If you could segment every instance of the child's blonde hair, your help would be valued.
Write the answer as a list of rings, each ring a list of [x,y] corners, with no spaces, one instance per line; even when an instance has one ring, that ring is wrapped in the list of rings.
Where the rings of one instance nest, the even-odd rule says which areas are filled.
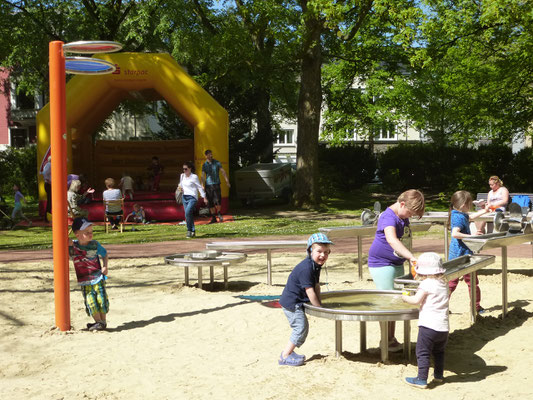
[[[498,183],[499,186],[503,186],[503,182],[499,177],[494,175],[489,178],[489,181],[495,181],[493,182]]]
[[[79,180],[73,180],[70,185],[69,190],[69,191],[77,193],[79,190],[81,186],[81,181]]]
[[[115,180],[112,178],[109,178],[105,179],[105,184],[106,188],[111,189],[115,187]]]
[[[412,189],[404,192],[398,197],[397,202],[404,202],[406,207],[412,212],[420,218],[424,214],[425,206],[425,202],[424,195],[418,190]]]

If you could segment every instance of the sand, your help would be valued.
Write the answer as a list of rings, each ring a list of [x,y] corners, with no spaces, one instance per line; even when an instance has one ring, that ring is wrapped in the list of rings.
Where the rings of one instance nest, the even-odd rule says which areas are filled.
[[[298,353],[307,355],[307,362],[301,367],[278,366],[277,359],[290,334],[290,329],[281,309],[270,307],[265,302],[242,299],[239,295],[279,295],[290,271],[303,255],[291,253],[275,253],[273,286],[266,285],[266,266],[264,253],[250,255],[245,263],[230,267],[228,290],[224,290],[221,268],[215,268],[215,286],[183,286],[183,269],[165,264],[161,258],[110,259],[108,290],[111,306],[108,317],[109,329],[104,332],[88,332],[84,326],[90,321],[84,311],[82,297],[71,272],[71,332],[61,332],[54,327],[54,301],[51,261],[4,263],[0,267],[0,399],[281,399],[285,398],[334,399],[372,398],[395,399],[418,398],[459,399],[480,399],[531,398],[530,360],[533,331],[533,286],[531,258],[509,258],[509,314],[501,320],[502,307],[500,258],[480,272],[482,304],[488,311],[471,327],[467,286],[462,282],[451,298],[451,331],[445,369],[445,383],[423,391],[404,384],[403,377],[416,375],[416,357],[407,363],[400,354],[393,354],[387,363],[380,362],[378,323],[367,323],[367,352],[359,353],[359,322],[343,323],[343,353],[339,359],[334,354],[334,321],[310,317],[310,335]],[[328,262],[328,274],[322,273],[323,291],[374,288],[366,268],[364,281],[357,280],[353,255],[334,253]],[[411,341],[416,343],[417,327],[413,320]],[[190,273],[191,285],[196,285],[196,271]],[[397,329],[397,337],[402,338],[401,329]]]

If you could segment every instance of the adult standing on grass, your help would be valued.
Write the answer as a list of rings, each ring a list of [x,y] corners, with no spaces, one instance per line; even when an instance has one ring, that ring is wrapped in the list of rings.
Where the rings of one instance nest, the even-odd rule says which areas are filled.
[[[183,164],[183,172],[181,176],[178,188],[183,194],[182,200],[184,209],[187,228],[187,238],[195,237],[194,212],[198,198],[198,191],[203,198],[207,197],[204,189],[200,183],[198,176],[194,172],[194,165],[192,161],[188,161]]]
[[[231,186],[227,175],[220,162],[213,158],[212,151],[208,149],[205,152],[206,160],[202,166],[202,179],[204,186],[207,201],[210,208],[211,218],[210,223],[217,223],[216,217],[218,214],[219,222],[223,222],[223,218],[221,214],[221,193],[219,172],[222,174],[229,188]]]
[[[503,181],[497,176],[491,176],[488,183],[491,189],[488,193],[487,197],[487,201],[479,204],[482,208],[483,207],[489,211],[499,211],[504,212],[509,201],[509,193],[508,189],[503,186]],[[476,222],[477,234],[484,234],[485,232],[486,221],[480,221]]]

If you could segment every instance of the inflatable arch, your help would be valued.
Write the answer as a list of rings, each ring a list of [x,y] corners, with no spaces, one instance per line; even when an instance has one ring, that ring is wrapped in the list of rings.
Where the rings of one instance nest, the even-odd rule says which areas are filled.
[[[212,149],[215,156],[222,164],[225,170],[229,172],[228,113],[176,63],[174,59],[167,54],[119,53],[94,56],[114,63],[118,69],[112,74],[91,76],[77,75],[70,79],[66,86],[67,171],[83,171],[95,161],[92,134],[124,99],[137,97],[166,100],[180,116],[194,131],[193,149],[192,154],[199,175],[205,158],[204,153],[205,149]],[[50,142],[50,106],[48,103],[37,115],[37,156],[38,170],[41,170],[43,160],[49,150]],[[42,175],[38,173],[39,187],[39,197],[41,208],[46,199]],[[222,179],[223,212],[227,209],[228,188]],[[153,154],[144,154],[149,161]],[[172,170],[167,173],[178,174]]]

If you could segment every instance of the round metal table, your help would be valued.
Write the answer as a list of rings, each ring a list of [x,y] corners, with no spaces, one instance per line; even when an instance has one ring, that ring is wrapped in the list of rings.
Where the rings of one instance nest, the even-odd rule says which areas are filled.
[[[214,266],[222,266],[224,273],[224,288],[227,289],[228,285],[228,266],[245,261],[247,257],[245,253],[225,252],[206,250],[208,251],[186,253],[169,255],[164,258],[166,264],[179,266],[184,268],[185,278],[185,285],[189,285],[189,267],[198,267],[198,286],[201,290],[202,286],[202,267],[210,267],[210,280],[211,286],[214,282]]]
[[[366,351],[366,321],[379,321],[381,330],[381,359],[385,362],[388,358],[388,321],[404,321],[404,357],[409,360],[411,355],[411,346],[410,335],[411,331],[410,320],[418,319],[419,307],[404,302],[401,298],[401,291],[359,290],[348,290],[346,291],[327,292],[321,294],[322,302],[322,307],[316,307],[308,303],[304,304],[306,314],[317,317],[335,320],[335,346],[336,356],[339,357],[342,351],[342,321],[360,321],[360,352]]]

